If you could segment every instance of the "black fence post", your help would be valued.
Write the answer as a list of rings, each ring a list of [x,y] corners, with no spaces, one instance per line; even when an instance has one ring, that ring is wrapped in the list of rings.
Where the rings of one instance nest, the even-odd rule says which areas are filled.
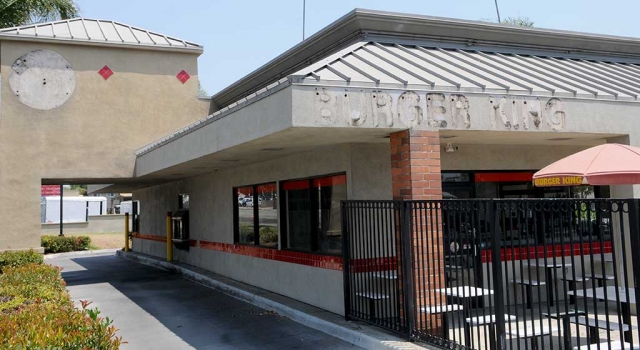
[[[631,252],[633,263],[633,277],[634,299],[637,300],[638,280],[638,274],[640,274],[640,216],[640,199],[633,199],[629,201],[629,228],[628,232],[630,236]],[[636,312],[639,324],[640,324],[640,313]]]
[[[503,285],[504,283],[503,279],[501,258],[500,251],[499,215],[497,215],[496,204],[492,199],[488,203],[490,212],[490,216],[492,219],[490,228],[491,242],[491,259],[493,279],[494,300],[495,310],[495,334],[491,334],[488,336],[496,338],[497,349],[505,349],[505,329]]]
[[[351,299],[350,270],[350,249],[349,234],[350,236],[347,209],[347,204],[343,200],[341,203],[342,231],[342,239],[343,261],[343,276],[344,298],[344,306],[345,320],[350,321],[351,305]]]
[[[400,204],[402,218],[401,231],[402,236],[401,241],[404,257],[403,261],[404,265],[402,270],[404,275],[402,279],[404,283],[403,290],[405,301],[404,305],[407,329],[407,334],[411,339],[414,328],[414,318],[415,312],[414,308],[413,269],[412,238],[411,215],[413,214],[411,208],[411,203],[403,201]]]

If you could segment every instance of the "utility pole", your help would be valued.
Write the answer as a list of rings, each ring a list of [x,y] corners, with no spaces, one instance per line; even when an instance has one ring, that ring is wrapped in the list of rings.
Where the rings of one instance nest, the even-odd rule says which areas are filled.
[[[63,186],[61,183],[59,188],[60,190],[60,197],[59,195],[60,201],[60,222],[59,227],[60,231],[59,236],[64,236],[63,231]]]
[[[501,23],[500,12],[499,14],[498,0],[494,0],[497,14],[498,22],[499,23]]]
[[[302,39],[304,42],[305,38],[305,29],[306,11],[306,0],[303,0],[303,13],[302,34]]]

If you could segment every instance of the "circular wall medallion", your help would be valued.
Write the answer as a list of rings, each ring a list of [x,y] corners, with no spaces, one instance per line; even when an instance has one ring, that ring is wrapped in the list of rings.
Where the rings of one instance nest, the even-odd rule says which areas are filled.
[[[47,110],[59,107],[65,103],[71,96],[75,88],[76,81],[74,72],[69,62],[59,54],[55,52],[47,50],[34,50],[18,58],[13,64],[9,81],[11,89],[21,102],[29,107],[41,110]]]

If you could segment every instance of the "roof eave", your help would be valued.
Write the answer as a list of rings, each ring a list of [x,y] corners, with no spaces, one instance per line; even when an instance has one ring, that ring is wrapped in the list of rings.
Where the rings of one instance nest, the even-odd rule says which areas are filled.
[[[383,35],[420,37],[446,41],[466,42],[471,44],[480,43],[491,45],[530,47],[540,49],[593,53],[601,55],[630,56],[640,57],[640,40],[635,38],[621,37],[536,28],[511,26],[486,22],[464,20],[360,9],[355,9],[318,32],[216,94],[212,98],[213,109],[221,108],[259,89],[269,83],[293,73],[301,66],[311,64],[316,60],[327,55],[365,35]]]
[[[116,48],[124,48],[148,50],[161,51],[166,51],[182,53],[195,54],[199,55],[203,53],[203,47],[188,47],[170,46],[128,43],[126,42],[118,43],[103,41],[80,39],[77,38],[71,39],[56,37],[49,37],[43,36],[37,37],[9,34],[0,34],[0,40],[23,41],[45,43],[58,43],[74,45],[97,46]]]

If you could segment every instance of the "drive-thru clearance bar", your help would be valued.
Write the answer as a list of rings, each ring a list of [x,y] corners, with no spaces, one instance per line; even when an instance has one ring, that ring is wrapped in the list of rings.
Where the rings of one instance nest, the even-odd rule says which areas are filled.
[[[586,184],[582,176],[567,176],[563,177],[558,177],[540,178],[534,179],[534,185],[538,187],[549,186],[574,186]]]

